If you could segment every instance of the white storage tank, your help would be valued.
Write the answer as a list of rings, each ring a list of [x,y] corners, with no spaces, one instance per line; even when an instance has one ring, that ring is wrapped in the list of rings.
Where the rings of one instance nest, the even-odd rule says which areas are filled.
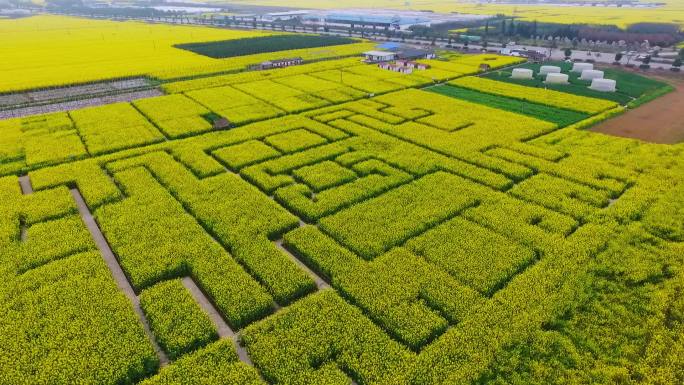
[[[567,84],[568,82],[568,76],[567,74],[557,73],[549,73],[546,78],[545,83],[550,84]]]
[[[546,75],[552,73],[559,73],[561,72],[561,68],[557,66],[550,66],[546,65],[548,66],[541,66],[540,69],[540,75]]]
[[[586,70],[593,70],[594,68],[592,63],[574,63],[571,72],[574,72],[581,73]]]
[[[581,80],[585,80],[602,79],[604,76],[604,72],[599,70],[583,70],[580,77]]]
[[[593,79],[591,84],[589,88],[595,90],[605,92],[616,92],[616,81],[611,79],[606,79],[600,78],[602,79]]]
[[[512,72],[512,76],[510,76],[514,79],[533,79],[533,72],[531,69],[519,68],[515,68]]]

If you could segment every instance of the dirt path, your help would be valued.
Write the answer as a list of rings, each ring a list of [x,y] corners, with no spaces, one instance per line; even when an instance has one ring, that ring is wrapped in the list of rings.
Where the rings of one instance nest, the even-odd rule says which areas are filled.
[[[197,285],[191,277],[184,277],[182,280],[183,285],[187,288],[195,300],[200,306],[209,316],[216,328],[220,338],[227,338],[233,340],[239,359],[243,362],[251,366],[254,366],[245,347],[240,344],[238,336],[230,327],[223,318],[217,309],[201,289]]]
[[[149,324],[141,308],[139,299],[124,273],[115,256],[84,200],[79,190],[71,188],[71,192],[83,221],[90,233],[113,277],[119,287],[130,300],[148,338],[151,342],[159,358],[161,366],[168,364],[169,360],[167,356],[157,343],[155,338],[150,329]]]
[[[622,137],[633,138],[655,143],[670,144],[684,142],[684,78],[679,75],[679,77],[654,77],[667,82],[675,87],[675,91],[639,107],[633,110],[629,110],[622,115],[602,123],[592,128],[591,131]]]
[[[33,193],[33,190],[31,182],[28,175],[24,175],[19,177],[19,183],[23,194],[26,195]]]

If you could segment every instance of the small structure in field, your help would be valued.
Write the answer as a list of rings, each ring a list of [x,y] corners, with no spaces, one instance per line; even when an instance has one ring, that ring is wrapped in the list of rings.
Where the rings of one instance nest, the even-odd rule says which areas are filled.
[[[538,51],[530,50],[526,50],[521,56],[528,58],[528,62],[529,61],[533,63],[540,63],[544,62],[547,58],[546,54]]]
[[[591,84],[589,88],[593,90],[604,92],[616,92],[616,81],[611,79],[606,79],[600,78],[602,79],[593,79]]]
[[[299,65],[303,63],[303,59],[300,57],[296,57],[294,58],[290,58],[280,59],[265,61],[259,64],[259,69],[264,70],[276,68],[280,68],[287,67],[295,65]]]
[[[557,73],[549,73],[546,78],[545,83],[550,84],[567,84],[568,82],[568,76],[567,74]]]
[[[571,72],[581,73],[586,70],[593,70],[594,68],[592,63],[584,63],[578,62],[580,63],[574,63]]]
[[[412,67],[407,67],[393,63],[382,62],[384,63],[378,63],[378,67],[385,70],[389,70],[395,72],[399,72],[405,74],[410,74],[414,71]]]
[[[582,71],[580,78],[581,80],[585,80],[602,79],[604,76],[604,72],[599,70],[595,70],[591,69],[593,70],[586,70]]]
[[[380,51],[368,51],[363,53],[365,58],[364,62],[371,63],[388,62],[393,60],[397,57],[396,53],[392,52]]]
[[[215,129],[221,129],[230,127],[230,122],[227,118],[223,117],[221,117],[213,121],[212,127]]]
[[[425,70],[429,68],[429,65],[413,61],[400,59],[393,62],[384,62],[378,63],[378,67],[382,69],[398,72],[405,74],[411,74],[415,70]]]
[[[553,73],[559,73],[561,72],[561,68],[557,66],[541,66],[539,71],[540,75],[545,75]]]
[[[514,68],[512,72],[512,76],[510,76],[514,79],[533,79],[533,70],[524,68]]]
[[[479,66],[479,71],[482,72],[490,71],[491,67],[489,64],[485,63],[481,63]]]
[[[400,59],[395,61],[395,64],[399,66],[420,70],[425,70],[429,68],[430,66],[426,64],[408,60]]]

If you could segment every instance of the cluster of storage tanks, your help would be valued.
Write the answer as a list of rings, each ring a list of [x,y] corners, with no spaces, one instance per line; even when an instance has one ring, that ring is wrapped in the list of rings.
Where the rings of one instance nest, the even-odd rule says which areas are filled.
[[[584,80],[591,81],[590,89],[606,92],[616,92],[616,81],[611,79],[604,79],[604,71],[595,70],[592,63],[574,63],[571,72],[581,73],[579,79]],[[545,65],[540,67],[539,74],[546,76],[545,83],[557,85],[568,84],[569,75],[562,73],[560,66]],[[533,70],[524,68],[515,68],[512,72],[512,78],[517,79],[533,79],[534,74]]]

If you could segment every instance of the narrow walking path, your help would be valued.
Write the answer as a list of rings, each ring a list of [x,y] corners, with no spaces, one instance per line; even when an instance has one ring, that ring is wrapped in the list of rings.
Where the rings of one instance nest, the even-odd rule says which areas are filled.
[[[30,179],[28,175],[24,175],[19,177],[19,182],[21,190],[23,195],[29,195],[33,193],[33,190]],[[23,216],[20,220],[20,241],[24,243],[27,239],[28,230]]]
[[[225,321],[218,310],[204,293],[197,285],[191,277],[184,277],[182,280],[183,285],[188,289],[195,300],[200,306],[209,316],[216,328],[220,338],[227,338],[233,340],[239,359],[243,362],[253,367],[253,363],[251,360],[245,347],[240,345],[238,335]]]
[[[113,277],[119,287],[130,300],[137,315],[144,328],[146,334],[153,345],[162,366],[168,364],[169,360],[166,354],[159,346],[150,329],[149,324],[141,308],[139,299],[124,273],[115,256],[78,189],[71,189],[71,193],[76,203],[79,212],[84,223],[88,229]]]
[[[30,179],[28,175],[24,175],[19,177],[19,183],[23,194],[26,195],[33,193],[33,190]]]
[[[330,285],[296,256],[283,246],[283,239],[279,239],[274,242],[277,248],[279,249],[286,255],[295,263],[297,264],[299,268],[305,271],[314,281],[319,291],[320,290],[330,288]]]

